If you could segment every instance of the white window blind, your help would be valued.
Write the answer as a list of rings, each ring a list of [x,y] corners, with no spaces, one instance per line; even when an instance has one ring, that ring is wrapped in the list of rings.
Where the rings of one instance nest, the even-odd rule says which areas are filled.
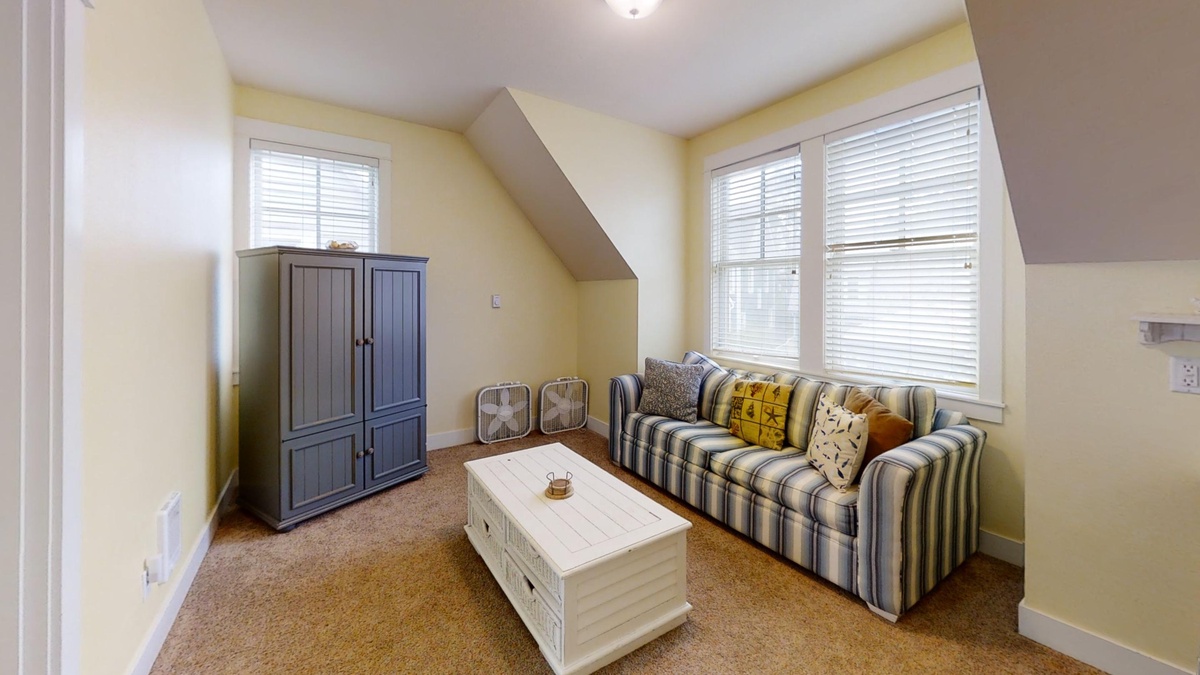
[[[360,250],[375,251],[378,245],[378,185],[379,163],[376,159],[252,139],[250,146],[250,246],[255,247],[280,245],[323,249],[330,240],[358,242]]]
[[[826,138],[825,369],[830,372],[921,381],[951,387],[976,388],[979,368],[979,105],[976,91],[952,100],[943,100]]]
[[[801,240],[801,162],[797,147],[713,173],[711,185],[713,235],[712,250],[712,344],[715,352],[727,355],[767,359],[785,364],[796,362],[798,352],[799,314],[799,267]]]

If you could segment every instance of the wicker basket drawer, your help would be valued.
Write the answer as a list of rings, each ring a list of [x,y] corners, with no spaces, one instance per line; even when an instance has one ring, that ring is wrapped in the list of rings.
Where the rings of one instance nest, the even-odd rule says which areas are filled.
[[[502,524],[498,525],[492,517],[473,499],[468,499],[468,524],[478,537],[482,545],[481,554],[486,555],[489,563],[500,565],[503,550],[505,537]]]
[[[563,637],[562,624],[550,601],[543,594],[539,586],[530,576],[526,570],[505,552],[503,556],[503,566],[504,582],[517,600],[521,610],[526,614],[532,627],[550,648],[556,658],[563,659]]]
[[[546,593],[561,607],[563,598],[561,577],[537,552],[525,534],[516,524],[510,524],[506,529],[507,550],[527,566],[533,573]]]
[[[481,485],[474,477],[468,474],[468,494],[470,498],[475,499],[485,512],[489,514],[493,523],[499,525],[503,525],[505,520],[504,512],[496,502],[486,488]]]

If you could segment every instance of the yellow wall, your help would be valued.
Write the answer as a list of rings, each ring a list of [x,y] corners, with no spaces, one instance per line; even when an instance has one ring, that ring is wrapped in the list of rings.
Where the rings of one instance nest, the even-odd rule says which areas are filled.
[[[1143,312],[1192,312],[1188,298],[1200,296],[1200,261],[1193,262],[1032,265],[1027,268],[1028,403],[1026,601],[1027,606],[1192,672],[1196,663],[1200,621],[1200,445],[1195,432],[1200,415],[1200,396],[1168,392],[1168,356],[1200,356],[1200,343],[1180,343],[1140,346],[1133,315]]]
[[[510,90],[528,121],[590,211],[637,276],[637,326],[610,326],[611,332],[635,330],[637,342],[636,362],[597,378],[593,385],[603,385],[606,392],[609,376],[639,370],[645,356],[678,359],[682,354],[686,297],[684,293],[685,182],[686,142],[670,135],[520,91]],[[621,314],[610,317],[620,322]]]
[[[227,421],[231,419],[230,351],[231,179],[232,83],[200,0],[107,0],[86,15],[84,104],[85,166],[83,232],[83,423],[82,662],[88,674],[128,672],[203,530],[234,463]],[[155,511],[174,489],[182,493],[183,557],[169,586],[156,586],[143,603],[140,582],[144,559],[156,553]]]
[[[475,428],[475,394],[480,387],[509,379],[526,382],[536,391],[542,381],[576,373],[578,341],[578,301],[575,281],[461,134],[240,86],[236,90],[236,115],[387,143],[392,147],[391,252],[431,257],[428,268],[427,365],[430,434]],[[502,294],[502,309],[491,309],[491,294]]]
[[[578,286],[580,310],[579,317],[579,376],[589,383],[589,415],[606,424],[609,420],[609,379],[614,376],[639,371],[637,352],[638,338],[638,280],[633,280],[580,282]]]
[[[688,144],[687,279],[686,349],[700,349],[706,342],[707,321],[706,286],[709,282],[706,244],[709,234],[704,205],[708,197],[704,167],[705,157],[827,114],[976,59],[969,29],[965,23],[892,55],[692,139]],[[1004,370],[1004,397],[1008,408],[1004,425],[978,423],[990,434],[981,469],[982,528],[1019,541],[1024,537],[1023,479],[1024,303],[1023,264],[1010,212],[1005,217],[1006,252]]]

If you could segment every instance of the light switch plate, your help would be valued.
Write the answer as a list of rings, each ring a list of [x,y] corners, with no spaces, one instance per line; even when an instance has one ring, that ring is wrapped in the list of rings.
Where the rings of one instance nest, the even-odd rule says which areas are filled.
[[[1170,357],[1170,387],[1171,391],[1183,393],[1200,394],[1200,358],[1176,357]]]

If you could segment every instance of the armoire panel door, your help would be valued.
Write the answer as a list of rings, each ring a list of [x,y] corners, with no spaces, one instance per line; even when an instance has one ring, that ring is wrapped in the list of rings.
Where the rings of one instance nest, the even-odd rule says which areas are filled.
[[[367,417],[371,419],[424,404],[426,395],[424,366],[425,336],[425,268],[422,264],[399,261],[368,259],[366,263],[367,284],[366,293],[366,337],[365,356],[367,372]]]
[[[366,423],[368,454],[366,487],[370,487],[419,472],[426,467],[426,440],[425,407],[420,407],[397,415],[370,420]]]
[[[282,444],[282,520],[303,514],[361,491],[365,488],[364,464],[365,458],[364,433],[361,423],[287,441]]]
[[[284,255],[281,267],[281,329],[281,389],[282,435],[284,439],[305,435],[363,420],[363,342],[363,260],[345,257],[312,255]]]

